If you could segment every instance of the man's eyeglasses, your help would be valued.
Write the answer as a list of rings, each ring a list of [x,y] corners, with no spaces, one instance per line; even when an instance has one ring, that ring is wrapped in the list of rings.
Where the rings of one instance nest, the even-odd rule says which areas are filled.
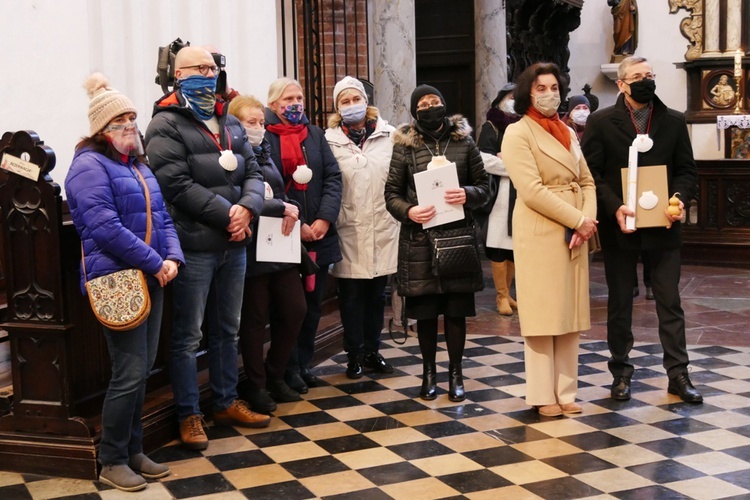
[[[656,76],[656,74],[648,73],[644,75],[638,74],[632,76],[624,79],[622,81],[629,84],[630,83],[643,80],[655,80]]]
[[[201,65],[193,65],[191,66],[184,66],[178,69],[197,69],[201,75],[206,76],[208,75],[209,71],[217,75],[219,69],[217,66]]]

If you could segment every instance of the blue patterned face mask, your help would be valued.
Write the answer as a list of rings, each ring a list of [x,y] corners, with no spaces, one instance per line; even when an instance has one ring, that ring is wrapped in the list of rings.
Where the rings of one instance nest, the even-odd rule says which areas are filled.
[[[208,120],[213,116],[215,107],[216,98],[215,94],[216,84],[216,77],[211,77],[199,75],[192,75],[184,79],[180,80],[180,89],[184,97],[190,104],[194,113],[202,120]]]
[[[285,107],[282,113],[283,117],[292,124],[297,125],[301,120],[302,116],[304,112],[304,106],[298,103],[296,104],[291,104]]]

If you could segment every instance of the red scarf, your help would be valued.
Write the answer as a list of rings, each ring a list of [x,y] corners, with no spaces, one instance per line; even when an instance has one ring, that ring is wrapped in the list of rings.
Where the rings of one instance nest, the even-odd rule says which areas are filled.
[[[541,126],[564,146],[566,150],[570,150],[571,138],[568,126],[561,121],[556,113],[551,117],[547,117],[542,114],[535,108],[532,105],[527,112],[527,116],[528,116]]]
[[[308,130],[307,125],[303,124],[292,125],[282,124],[268,124],[266,129],[280,137],[280,148],[283,171],[287,191],[293,185],[295,189],[302,191],[307,191],[307,184],[300,184],[294,181],[292,177],[298,166],[307,163],[301,147],[302,143],[308,136]]]

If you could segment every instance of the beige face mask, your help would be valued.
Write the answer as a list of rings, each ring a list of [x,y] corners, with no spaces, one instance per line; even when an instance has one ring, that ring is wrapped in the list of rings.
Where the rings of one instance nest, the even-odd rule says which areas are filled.
[[[549,92],[533,96],[533,106],[546,117],[552,117],[557,111],[561,103],[561,101],[559,93],[553,92]]]

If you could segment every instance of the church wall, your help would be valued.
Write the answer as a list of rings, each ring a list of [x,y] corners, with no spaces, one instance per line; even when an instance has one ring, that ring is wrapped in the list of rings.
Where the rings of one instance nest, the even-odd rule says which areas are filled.
[[[269,83],[281,73],[277,0],[222,0],[220,12],[209,0],[130,0],[126,2],[99,0],[0,0],[0,31],[5,35],[0,56],[5,69],[0,76],[0,133],[8,130],[33,129],[57,152],[57,165],[51,176],[62,184],[73,154],[74,145],[88,130],[87,109],[89,101],[80,85],[89,73],[96,70],[105,72],[114,87],[128,95],[139,110],[139,126],[144,132],[149,121],[153,103],[163,92],[154,82],[158,46],[167,44],[178,37],[196,44],[212,44],[227,56],[230,85],[245,94],[254,94],[264,102]],[[685,10],[670,15],[668,0],[640,0],[639,43],[636,54],[650,58],[657,76],[657,94],[671,107],[681,110],[686,108],[686,81],[684,71],[675,67],[675,63],[683,62],[688,42],[679,32],[679,23],[688,15]],[[617,95],[616,85],[601,72],[600,65],[609,62],[613,45],[611,12],[605,0],[585,0],[580,27],[570,34],[571,94],[578,94],[585,83],[590,83],[602,106],[612,105]],[[724,153],[717,148],[715,127],[711,124],[691,126],[696,157],[702,159],[721,158]],[[395,46],[399,52],[404,50],[403,39],[375,41],[380,51]],[[378,57],[372,57],[371,79],[378,84]],[[391,32],[370,27],[371,35]],[[375,88],[382,98],[389,94]]]
[[[635,54],[649,59],[657,76],[657,95],[667,106],[684,112],[687,106],[686,72],[676,67],[675,63],[684,62],[689,41],[680,34],[680,22],[689,14],[684,9],[670,15],[668,0],[639,0],[638,4],[639,12],[639,41]],[[616,84],[601,72],[600,65],[609,63],[614,43],[612,36],[613,22],[609,6],[605,0],[586,0],[582,10],[580,27],[570,34],[571,95],[580,94],[585,83],[592,85],[592,93],[600,98],[600,108],[614,104],[618,91]],[[695,158],[700,159],[723,158],[723,151],[717,149],[716,128],[713,124],[690,125]]]
[[[88,132],[88,99],[81,85],[90,72],[101,71],[108,77],[112,86],[132,99],[139,112],[138,126],[144,133],[149,122],[154,101],[162,95],[161,88],[155,82],[158,48],[179,37],[196,45],[213,45],[226,56],[229,85],[245,94],[253,94],[265,103],[269,84],[279,75],[277,0],[224,0],[217,2],[206,0],[0,0],[0,33],[4,34],[0,56],[4,70],[0,76],[0,132],[33,129],[57,154],[57,165],[51,174],[56,182],[63,184],[77,141]]]

